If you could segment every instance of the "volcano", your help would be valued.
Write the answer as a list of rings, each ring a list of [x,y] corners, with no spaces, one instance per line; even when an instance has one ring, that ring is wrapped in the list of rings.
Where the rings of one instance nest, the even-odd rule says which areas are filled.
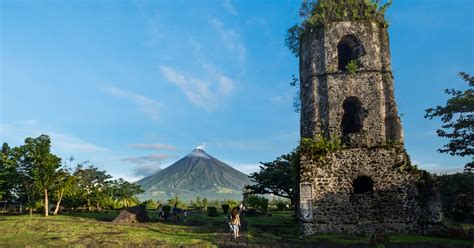
[[[198,196],[202,198],[223,200],[228,199],[241,200],[244,186],[251,183],[249,176],[239,171],[206,153],[200,146],[187,155],[168,167],[159,171],[153,175],[144,178],[136,182],[140,185],[145,192],[138,197],[141,200],[151,199],[164,201],[171,198],[176,194],[184,201],[194,200]]]

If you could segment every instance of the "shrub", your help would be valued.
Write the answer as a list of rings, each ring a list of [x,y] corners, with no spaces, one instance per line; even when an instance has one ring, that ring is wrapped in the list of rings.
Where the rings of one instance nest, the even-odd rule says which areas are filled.
[[[231,209],[235,207],[239,207],[237,206],[239,205],[237,201],[233,200],[226,200],[225,199],[224,204],[228,204],[229,205],[229,209]]]
[[[164,205],[162,209],[165,214],[165,215],[169,215],[169,214],[171,210],[171,206],[167,205],[165,207]]]
[[[257,208],[261,208],[263,211],[267,211],[268,209],[268,203],[269,203],[268,199],[262,196],[252,195],[250,195],[247,200],[247,204],[251,207]]]
[[[353,74],[357,71],[358,67],[358,65],[357,60],[351,60],[350,63],[347,64],[345,70],[346,68],[346,70],[349,74]]]
[[[147,209],[156,209],[158,206],[157,202],[151,199],[144,201],[141,205],[145,207]]]
[[[286,209],[286,203],[282,201],[278,201],[276,205],[279,211],[287,210]]]
[[[445,175],[440,176],[441,195],[443,208],[443,212],[444,216],[457,222],[470,223],[474,223],[474,173],[455,173],[457,174]]]
[[[172,199],[168,199],[168,205],[173,206],[177,206],[179,208],[185,208],[186,206],[186,204],[181,200],[177,194],[176,193]]]
[[[209,207],[207,208],[208,214],[208,216],[218,216],[217,209],[216,207]]]
[[[268,202],[269,203],[268,199],[264,198],[260,201],[259,206],[260,208],[266,212],[268,211],[268,204],[269,206]]]
[[[222,208],[224,214],[228,214],[229,208],[230,207],[229,204],[224,204],[223,203]]]

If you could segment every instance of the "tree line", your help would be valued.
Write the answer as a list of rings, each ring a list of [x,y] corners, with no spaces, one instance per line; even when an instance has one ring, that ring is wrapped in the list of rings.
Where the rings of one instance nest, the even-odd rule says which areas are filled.
[[[115,208],[126,207],[139,202],[135,195],[144,192],[139,186],[122,179],[112,180],[112,176],[92,165],[87,161],[79,164],[73,169],[69,168],[60,158],[51,152],[51,138],[44,134],[36,138],[27,137],[23,145],[11,148],[7,143],[3,143],[0,160],[0,200],[11,202],[18,202],[24,205],[31,215],[36,209],[43,208],[44,216],[48,216],[50,209],[50,201],[55,203],[53,214],[57,215],[62,206],[71,209],[77,209],[100,210],[104,208]],[[70,164],[75,160],[71,156],[68,160]]]

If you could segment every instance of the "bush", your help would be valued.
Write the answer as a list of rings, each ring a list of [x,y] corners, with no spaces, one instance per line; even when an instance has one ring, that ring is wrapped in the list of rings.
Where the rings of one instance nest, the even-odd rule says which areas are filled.
[[[156,209],[158,206],[157,202],[151,199],[144,201],[141,205],[145,207],[147,209]]]
[[[286,203],[282,201],[278,201],[276,205],[279,211],[287,210],[286,209]]]
[[[444,216],[457,222],[468,223],[474,223],[474,173],[455,173],[457,174],[445,175],[440,176],[442,205],[443,205],[443,212]]]
[[[165,207],[164,205],[162,209],[166,216],[167,215],[168,216],[171,210],[171,206],[167,205]]]
[[[239,203],[237,201],[233,200],[226,200],[222,203],[224,204],[228,204],[229,205],[229,209],[233,209],[234,207],[238,207]]]
[[[266,212],[268,211],[268,203],[269,203],[268,199],[264,198],[260,203],[259,205],[262,210]]]
[[[168,199],[168,205],[173,206],[177,206],[179,208],[185,208],[186,206],[186,204],[179,198],[177,194],[175,194],[175,195],[172,199]]]
[[[209,207],[207,208],[208,214],[208,216],[218,216],[217,209],[216,207]]]
[[[229,208],[230,207],[229,204],[224,204],[223,203],[222,208],[224,214],[228,214]]]
[[[251,207],[257,208],[261,208],[264,212],[268,211],[268,203],[269,203],[268,199],[262,196],[252,195],[250,195],[247,200],[247,204]]]

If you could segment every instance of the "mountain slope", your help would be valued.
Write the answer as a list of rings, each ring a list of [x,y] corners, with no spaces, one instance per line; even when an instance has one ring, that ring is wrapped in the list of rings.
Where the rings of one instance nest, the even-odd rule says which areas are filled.
[[[209,199],[234,199],[238,200],[242,199],[242,192],[245,185],[251,183],[249,177],[245,174],[209,155],[203,149],[194,149],[191,153],[164,169],[151,176],[143,178],[137,182],[146,192],[139,196],[140,200],[151,199],[155,199],[166,200],[170,198],[176,193],[182,199],[187,201],[196,198],[196,196],[205,197]]]

